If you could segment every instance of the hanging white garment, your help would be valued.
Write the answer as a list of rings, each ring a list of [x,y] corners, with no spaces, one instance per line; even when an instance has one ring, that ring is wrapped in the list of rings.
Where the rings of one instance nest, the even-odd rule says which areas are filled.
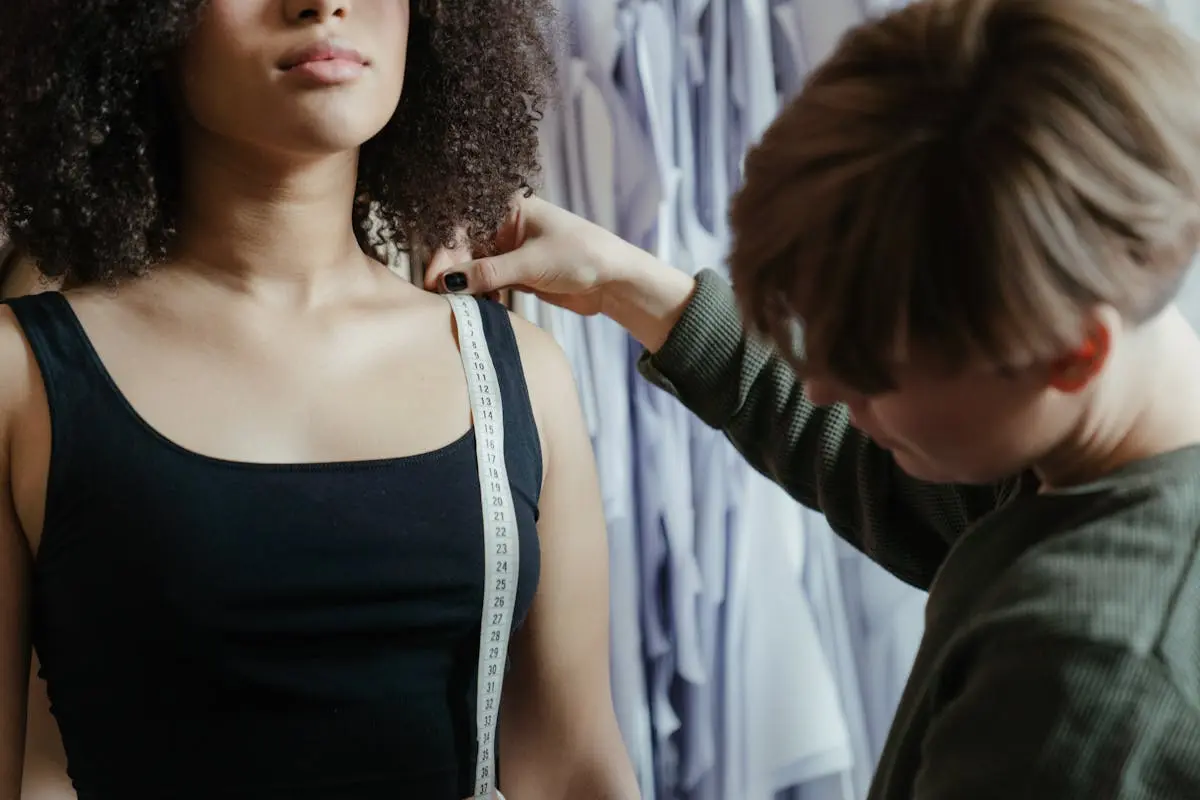
[[[731,191],[729,153],[729,125],[728,0],[709,0],[705,14],[700,21],[704,45],[705,80],[696,93],[696,134],[698,210],[701,221],[723,243],[728,244],[728,205]]]
[[[851,642],[857,664],[872,766],[878,761],[923,635],[926,594],[900,581],[840,539],[837,543],[845,607],[850,621]]]
[[[677,74],[673,89],[673,105],[675,121],[675,154],[679,170],[677,220],[680,258],[676,265],[691,274],[705,268],[724,270],[724,259],[729,244],[717,236],[700,220],[698,178],[705,166],[696,154],[696,93],[703,90],[707,77],[703,56],[703,44],[700,31],[700,20],[708,0],[677,0],[678,11],[676,25],[679,30],[677,54]]]
[[[729,139],[731,147],[730,163],[735,167],[734,186],[740,186],[743,159],[747,150],[757,142],[779,112],[779,105],[772,46],[772,20],[769,0],[729,0],[730,64],[730,94],[732,118]]]
[[[696,522],[695,541],[697,564],[702,578],[697,613],[698,629],[705,679],[701,681],[681,681],[678,691],[680,711],[684,724],[680,739],[681,754],[681,789],[693,800],[717,796],[726,757],[722,700],[729,689],[729,680],[738,674],[726,669],[724,642],[729,553],[736,500],[742,498],[742,481],[745,471],[722,433],[694,422],[690,427],[691,473]]]
[[[731,616],[730,629],[739,624],[741,642],[731,641],[730,659],[736,659],[742,683],[737,692],[743,720],[742,753],[730,761],[745,764],[742,786],[727,786],[728,796],[756,800],[770,800],[778,791],[850,769],[852,762],[851,740],[839,700],[838,688],[820,641],[811,607],[801,583],[797,580],[801,550],[797,545],[805,539],[800,508],[783,490],[758,473],[750,473],[745,484],[734,546],[738,565],[742,619]]]
[[[852,632],[860,624],[849,619],[842,584],[838,549],[840,541],[823,516],[813,510],[800,509],[804,532],[805,551],[800,579],[812,609],[822,647],[836,680],[836,688],[849,738],[852,760],[849,768],[836,780],[819,781],[799,788],[792,796],[796,800],[856,800],[866,796],[875,766],[867,730],[858,666]]]

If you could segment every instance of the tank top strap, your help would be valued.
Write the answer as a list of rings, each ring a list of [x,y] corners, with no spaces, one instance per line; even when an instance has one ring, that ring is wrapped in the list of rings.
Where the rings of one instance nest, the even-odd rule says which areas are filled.
[[[70,452],[83,444],[89,432],[99,426],[103,429],[111,390],[106,375],[70,304],[61,292],[51,291],[2,301],[11,309],[21,328],[40,371],[49,409],[52,435],[51,486],[53,490],[55,473],[60,473],[70,459]]]
[[[543,463],[539,436],[519,350],[508,309],[500,303],[479,297],[478,302],[483,330],[495,369],[503,404],[506,456],[510,479],[515,490],[524,492],[536,508],[540,493]]]

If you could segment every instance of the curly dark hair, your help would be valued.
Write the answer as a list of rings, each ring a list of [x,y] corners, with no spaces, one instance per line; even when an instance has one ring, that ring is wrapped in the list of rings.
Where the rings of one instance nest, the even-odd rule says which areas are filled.
[[[110,282],[141,273],[166,258],[176,231],[180,173],[179,139],[169,78],[176,56],[202,14],[207,0],[6,0],[0,32],[0,224],[49,276],[65,276],[71,284]],[[430,249],[453,244],[460,228],[475,246],[485,247],[503,219],[513,192],[528,188],[537,171],[537,126],[554,77],[552,3],[542,0],[413,0],[404,90],[397,110],[385,128],[362,147],[355,218],[362,241],[388,239],[402,249]]]

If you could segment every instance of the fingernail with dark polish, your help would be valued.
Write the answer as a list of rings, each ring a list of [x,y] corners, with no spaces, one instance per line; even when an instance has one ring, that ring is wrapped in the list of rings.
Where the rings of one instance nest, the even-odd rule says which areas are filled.
[[[446,290],[450,292],[459,292],[467,289],[467,278],[464,272],[449,272],[443,278],[443,284]]]

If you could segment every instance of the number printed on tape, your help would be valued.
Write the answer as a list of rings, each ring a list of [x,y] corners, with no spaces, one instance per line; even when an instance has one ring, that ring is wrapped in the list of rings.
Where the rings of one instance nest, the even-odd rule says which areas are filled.
[[[504,800],[495,789],[495,736],[517,585],[519,574],[519,546],[513,500],[505,461],[503,408],[496,372],[483,330],[478,302],[473,298],[455,295],[449,297],[458,328],[460,351],[468,385],[475,437],[484,527],[483,544],[485,560],[484,587],[477,679],[477,761],[474,800]]]

